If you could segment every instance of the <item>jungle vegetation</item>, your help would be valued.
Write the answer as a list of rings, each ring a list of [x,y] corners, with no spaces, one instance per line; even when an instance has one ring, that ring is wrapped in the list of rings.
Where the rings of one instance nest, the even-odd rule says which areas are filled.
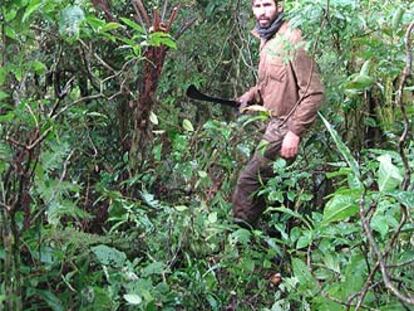
[[[414,152],[413,133],[414,103],[413,54],[414,2],[406,0],[284,0],[287,17],[304,32],[309,51],[317,61],[326,90],[326,101],[312,130],[301,143],[300,155],[291,166],[282,159],[274,161],[275,176],[260,190],[269,203],[261,224],[253,231],[232,224],[230,198],[238,174],[260,139],[260,129],[269,117],[262,110],[242,115],[231,109],[188,99],[184,92],[191,83],[207,93],[226,98],[238,97],[255,81],[259,45],[249,32],[255,26],[250,11],[250,0],[158,0],[0,0],[0,309],[9,310],[312,310],[414,310]],[[279,231],[279,237],[268,236],[268,229]]]

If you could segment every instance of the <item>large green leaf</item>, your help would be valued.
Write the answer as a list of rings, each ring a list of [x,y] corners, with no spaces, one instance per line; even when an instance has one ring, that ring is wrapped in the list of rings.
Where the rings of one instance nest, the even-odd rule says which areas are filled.
[[[399,203],[409,208],[414,209],[414,192],[410,191],[394,191],[386,193],[388,195],[395,198]]]
[[[368,88],[372,86],[375,81],[373,78],[367,75],[363,74],[358,74],[350,81],[345,84],[345,88],[349,90],[354,90],[361,91]]]
[[[335,143],[340,153],[347,163],[348,165],[351,169],[355,177],[359,182],[359,187],[357,188],[361,188],[360,175],[360,171],[358,163],[352,155],[349,149],[342,140],[336,131],[328,121],[324,118],[322,114],[318,113],[324,123]]]
[[[153,46],[159,46],[163,45],[173,49],[176,49],[177,47],[176,43],[172,37],[168,34],[163,32],[156,32],[149,35],[149,44]]]
[[[142,26],[127,18],[120,18],[121,21],[128,26],[133,29],[140,33],[144,34],[145,32],[144,28]]]
[[[292,266],[294,274],[294,275],[299,281],[300,286],[311,291],[313,293],[315,293],[318,289],[317,282],[310,272],[307,266],[302,260],[297,258],[293,258],[292,261]]]
[[[30,1],[28,6],[27,7],[23,16],[22,20],[23,24],[37,9],[39,9],[42,4],[42,1],[40,0],[34,0]]]
[[[92,251],[96,256],[98,260],[101,264],[109,266],[109,265],[117,268],[121,268],[124,264],[127,258],[125,254],[126,253],[121,252],[114,248],[109,247],[105,245],[102,244],[91,248]]]
[[[377,158],[380,164],[378,172],[378,182],[379,190],[382,192],[395,190],[399,186],[403,180],[403,177],[400,172],[400,169],[393,164],[391,156],[387,154],[385,154]]]
[[[345,269],[343,274],[344,278],[343,282],[341,284],[341,297],[337,297],[341,299],[348,297],[352,294],[360,290],[362,285],[363,285],[366,277],[366,269],[367,271],[365,257],[366,256],[356,251],[345,265]]]
[[[361,190],[349,190],[347,194],[343,192],[334,195],[334,196],[326,205],[323,216],[322,225],[326,225],[332,222],[340,221],[357,214],[359,210],[358,201],[361,194]]]
[[[383,240],[388,233],[389,231],[389,224],[388,217],[384,215],[380,214],[375,214],[372,218],[371,222],[371,226],[373,230],[381,234],[381,236]]]

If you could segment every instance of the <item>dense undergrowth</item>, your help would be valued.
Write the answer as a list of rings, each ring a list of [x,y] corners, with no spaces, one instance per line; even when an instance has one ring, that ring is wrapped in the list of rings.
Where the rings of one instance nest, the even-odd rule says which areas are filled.
[[[249,1],[184,1],[171,35],[187,30],[177,40],[163,32],[148,33],[139,25],[133,5],[126,1],[113,1],[111,8],[106,1],[42,1],[14,0],[0,3],[1,30],[0,107],[0,219],[2,242],[0,249],[0,309],[13,310],[165,310],[412,310],[414,302],[413,182],[411,176],[414,161],[413,134],[413,81],[411,77],[414,7],[410,1],[354,1],[348,0],[314,1],[285,1],[286,9],[292,23],[301,27],[309,43],[309,51],[317,59],[326,89],[326,102],[312,132],[302,141],[300,155],[291,166],[280,158],[274,162],[275,177],[262,187],[261,194],[267,197],[268,207],[258,228],[250,231],[232,224],[230,198],[238,172],[254,150],[267,116],[263,111],[241,116],[229,110],[185,99],[185,87],[193,83],[210,93],[233,98],[254,82],[257,44],[248,33],[253,24],[249,17]],[[136,103],[139,99],[145,51],[154,46],[169,46],[153,109],[147,119],[151,135],[146,138],[145,149],[138,150],[142,160],[131,159]],[[163,6],[158,1],[146,1],[146,7]],[[189,29],[179,28],[197,17]]]

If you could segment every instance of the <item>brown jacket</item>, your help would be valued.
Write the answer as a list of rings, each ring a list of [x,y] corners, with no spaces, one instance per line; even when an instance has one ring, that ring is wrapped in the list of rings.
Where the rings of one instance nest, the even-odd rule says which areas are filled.
[[[260,50],[260,58],[257,85],[248,91],[252,97],[260,104],[271,111],[272,115],[276,117],[286,117],[299,101],[298,105],[293,113],[287,121],[288,129],[297,135],[301,137],[315,119],[317,111],[323,100],[324,89],[315,62],[305,51],[305,43],[302,39],[301,31],[297,29],[291,29],[288,22],[285,22],[275,36],[270,39],[266,42],[262,40]],[[253,34],[258,37],[257,33],[253,32]]]

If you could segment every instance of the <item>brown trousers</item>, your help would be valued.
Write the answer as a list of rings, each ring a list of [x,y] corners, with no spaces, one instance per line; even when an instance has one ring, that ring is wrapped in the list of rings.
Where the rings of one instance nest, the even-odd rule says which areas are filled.
[[[254,226],[262,213],[265,209],[266,205],[265,199],[257,195],[258,190],[274,175],[273,170],[273,163],[279,155],[283,139],[287,132],[287,125],[283,124],[282,120],[273,118],[267,126],[265,133],[259,146],[245,168],[240,173],[232,199],[233,207],[233,215],[237,223],[245,223]]]

